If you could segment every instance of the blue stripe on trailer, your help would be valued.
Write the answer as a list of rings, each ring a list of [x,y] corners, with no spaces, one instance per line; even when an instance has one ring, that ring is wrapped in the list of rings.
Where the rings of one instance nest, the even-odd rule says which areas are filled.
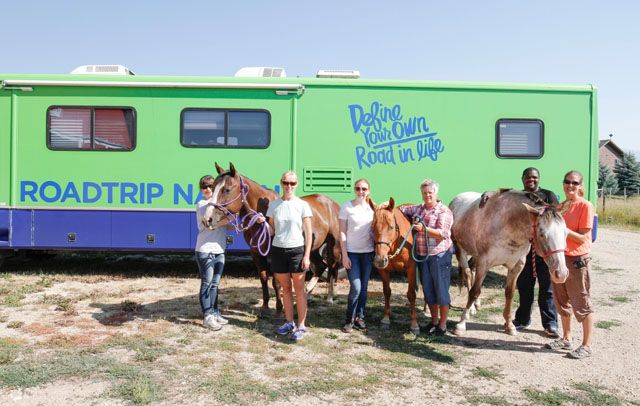
[[[194,251],[198,232],[195,212],[117,211],[68,210],[47,210],[9,209],[0,211],[0,247],[4,246],[13,248],[32,249],[120,250],[125,251]],[[242,235],[238,235],[232,230],[227,231],[228,251],[249,251]]]

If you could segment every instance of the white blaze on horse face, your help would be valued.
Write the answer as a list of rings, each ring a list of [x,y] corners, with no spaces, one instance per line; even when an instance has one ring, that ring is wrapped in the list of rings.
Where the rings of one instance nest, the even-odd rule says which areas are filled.
[[[565,223],[563,219],[554,218],[553,220],[549,221],[548,227],[546,227],[546,244],[549,253],[558,250],[561,250],[546,257],[545,260],[549,268],[551,278],[554,283],[564,283],[568,276],[568,269],[566,265],[564,251],[566,248],[566,237],[567,233]]]
[[[208,200],[208,204],[207,209],[205,213],[204,219],[206,220],[206,225],[210,230],[216,230],[218,222],[222,219],[222,213],[218,210],[212,205],[217,203],[219,194],[223,186],[224,182],[220,182],[219,184],[215,185],[215,189],[213,190],[212,197]]]

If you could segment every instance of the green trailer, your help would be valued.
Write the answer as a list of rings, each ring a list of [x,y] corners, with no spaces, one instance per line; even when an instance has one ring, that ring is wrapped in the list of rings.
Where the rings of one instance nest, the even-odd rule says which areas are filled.
[[[325,193],[341,204],[352,197],[353,182],[361,177],[370,180],[374,201],[420,202],[419,184],[427,177],[440,182],[439,197],[447,204],[457,193],[521,186],[520,177],[524,167],[537,167],[541,174],[541,186],[561,195],[563,174],[572,169],[583,172],[587,198],[595,204],[598,146],[596,88],[590,85],[559,85],[449,82],[339,78],[234,77],[187,77],[77,74],[61,75],[0,74],[0,250],[74,250],[191,251],[196,244],[195,204],[200,198],[197,182],[202,175],[215,173],[214,161],[226,168],[231,161],[239,172],[265,186],[277,189],[282,172],[293,169],[301,179],[298,194]],[[230,250],[247,250],[243,239],[230,235]]]

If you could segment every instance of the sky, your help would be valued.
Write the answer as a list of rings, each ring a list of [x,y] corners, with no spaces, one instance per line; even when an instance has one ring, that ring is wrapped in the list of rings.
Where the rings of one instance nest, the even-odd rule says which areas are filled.
[[[82,1],[0,0],[3,32],[0,73],[68,73],[78,66],[90,64],[122,64],[140,75],[232,76],[240,67],[253,66],[284,67],[288,77],[314,77],[319,69],[355,69],[366,79],[393,79],[570,84],[593,84],[598,88],[599,138],[606,139],[611,133],[617,146],[640,157],[640,2],[611,0],[509,1],[448,0],[394,1],[363,0],[193,1],[138,0]]]

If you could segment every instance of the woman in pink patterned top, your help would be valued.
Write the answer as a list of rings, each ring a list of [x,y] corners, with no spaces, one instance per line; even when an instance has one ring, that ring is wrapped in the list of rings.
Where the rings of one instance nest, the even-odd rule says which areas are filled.
[[[420,259],[429,254],[428,260],[418,263],[421,282],[423,287],[424,297],[431,315],[431,322],[427,327],[427,333],[439,336],[445,335],[450,302],[449,291],[452,255],[451,248],[452,243],[450,230],[453,222],[452,212],[437,198],[439,186],[436,181],[428,179],[423,181],[420,187],[424,204],[401,207],[401,211],[412,221],[416,223],[422,221],[426,227],[426,231],[422,224],[417,224],[414,228],[416,232],[415,238],[416,252]]]

